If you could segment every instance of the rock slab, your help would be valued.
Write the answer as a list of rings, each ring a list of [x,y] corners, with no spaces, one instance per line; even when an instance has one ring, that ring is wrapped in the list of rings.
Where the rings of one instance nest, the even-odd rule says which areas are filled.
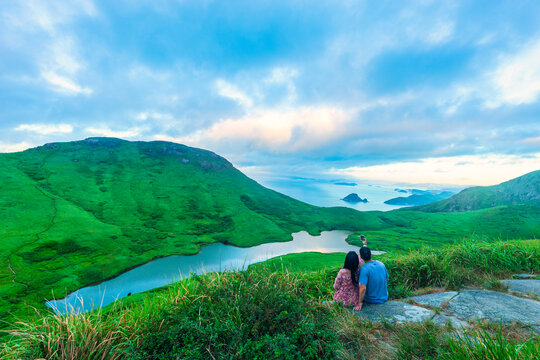
[[[457,296],[459,292],[452,291],[448,292],[433,293],[417,296],[411,297],[410,299],[419,304],[435,307],[441,308],[445,308],[453,298]]]
[[[440,326],[449,323],[455,328],[460,328],[466,326],[468,321],[474,321],[482,319],[497,323],[509,323],[516,322],[529,325],[536,333],[540,333],[540,302],[511,295],[506,293],[484,290],[467,290],[459,292],[447,292],[435,293],[417,296],[410,298],[418,304],[441,310],[436,312],[420,306],[409,304],[403,301],[389,301],[383,304],[365,304],[360,312],[354,312],[361,317],[373,321],[384,319],[391,322],[420,322],[430,319]]]
[[[509,291],[517,292],[525,294],[529,294],[533,293],[540,296],[540,280],[502,280],[501,283],[507,286]]]
[[[360,312],[356,311],[357,316],[373,321],[379,321],[384,319],[390,322],[395,322],[399,323],[408,322],[421,322],[431,318],[436,314],[431,310],[399,301],[388,301],[382,304],[364,304]]]

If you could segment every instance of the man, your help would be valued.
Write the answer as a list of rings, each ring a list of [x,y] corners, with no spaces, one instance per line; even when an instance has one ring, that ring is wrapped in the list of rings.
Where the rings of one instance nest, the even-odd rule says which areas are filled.
[[[364,262],[360,272],[359,283],[360,284],[358,305],[353,309],[359,311],[360,311],[364,301],[368,303],[385,303],[388,299],[387,282],[389,278],[387,270],[384,264],[379,261],[371,259],[371,250],[365,246],[360,249],[360,256]]]

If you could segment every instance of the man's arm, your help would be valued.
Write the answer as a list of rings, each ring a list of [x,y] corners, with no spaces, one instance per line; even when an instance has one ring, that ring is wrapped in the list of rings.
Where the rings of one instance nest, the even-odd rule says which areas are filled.
[[[360,284],[359,291],[359,298],[358,305],[353,309],[359,311],[360,311],[362,307],[363,301],[365,295],[366,289],[366,285],[362,284]]]

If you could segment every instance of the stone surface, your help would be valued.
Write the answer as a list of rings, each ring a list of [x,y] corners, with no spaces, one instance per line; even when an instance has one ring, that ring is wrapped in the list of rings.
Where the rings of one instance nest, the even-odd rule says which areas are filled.
[[[449,323],[455,329],[460,329],[468,326],[470,324],[466,321],[462,320],[454,316],[442,313],[441,314],[435,315],[432,319],[432,320],[435,324],[440,326],[444,326]]]
[[[534,293],[535,294],[540,295],[540,280],[502,280],[501,283],[507,286],[509,291],[518,292],[526,294]]]
[[[364,304],[360,312],[355,311],[356,314],[361,317],[369,320],[376,321],[380,320],[384,318],[388,321],[401,323],[404,322],[420,322],[432,318],[435,314],[433,311],[417,306],[398,301],[388,301],[383,304]]]
[[[448,323],[458,330],[469,325],[470,322],[482,319],[497,323],[501,321],[505,323],[518,322],[530,326],[535,333],[540,333],[540,305],[539,301],[514,296],[506,293],[484,290],[466,290],[459,292],[449,292],[426,294],[410,298],[419,304],[429,306],[438,309],[437,313],[429,309],[399,301],[389,301],[383,304],[365,304],[360,312],[355,312],[357,316],[373,321],[384,319],[391,322],[420,322],[430,319],[436,324],[442,326]]]
[[[419,304],[435,307],[443,308],[445,304],[449,302],[453,298],[458,295],[459,292],[451,291],[449,292],[444,292],[427,294],[411,297],[412,300]]]
[[[522,273],[520,274],[515,275],[517,278],[522,279],[530,279],[535,278],[538,276],[534,274],[530,274]]]
[[[492,291],[482,290],[468,290],[459,293],[456,297],[451,300],[446,310],[452,311],[457,318],[464,320],[486,319],[493,322],[497,322],[502,321],[503,323],[518,322],[536,327],[540,326],[540,302],[521,298],[507,294]]]

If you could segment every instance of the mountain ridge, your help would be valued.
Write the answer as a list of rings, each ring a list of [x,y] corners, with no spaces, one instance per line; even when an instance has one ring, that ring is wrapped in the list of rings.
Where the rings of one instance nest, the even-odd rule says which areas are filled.
[[[409,208],[405,210],[411,210],[427,212],[459,212],[483,209],[493,207],[505,205],[514,205],[523,204],[540,206],[540,170],[537,170],[493,186],[479,186],[467,188],[447,199],[433,203]]]

